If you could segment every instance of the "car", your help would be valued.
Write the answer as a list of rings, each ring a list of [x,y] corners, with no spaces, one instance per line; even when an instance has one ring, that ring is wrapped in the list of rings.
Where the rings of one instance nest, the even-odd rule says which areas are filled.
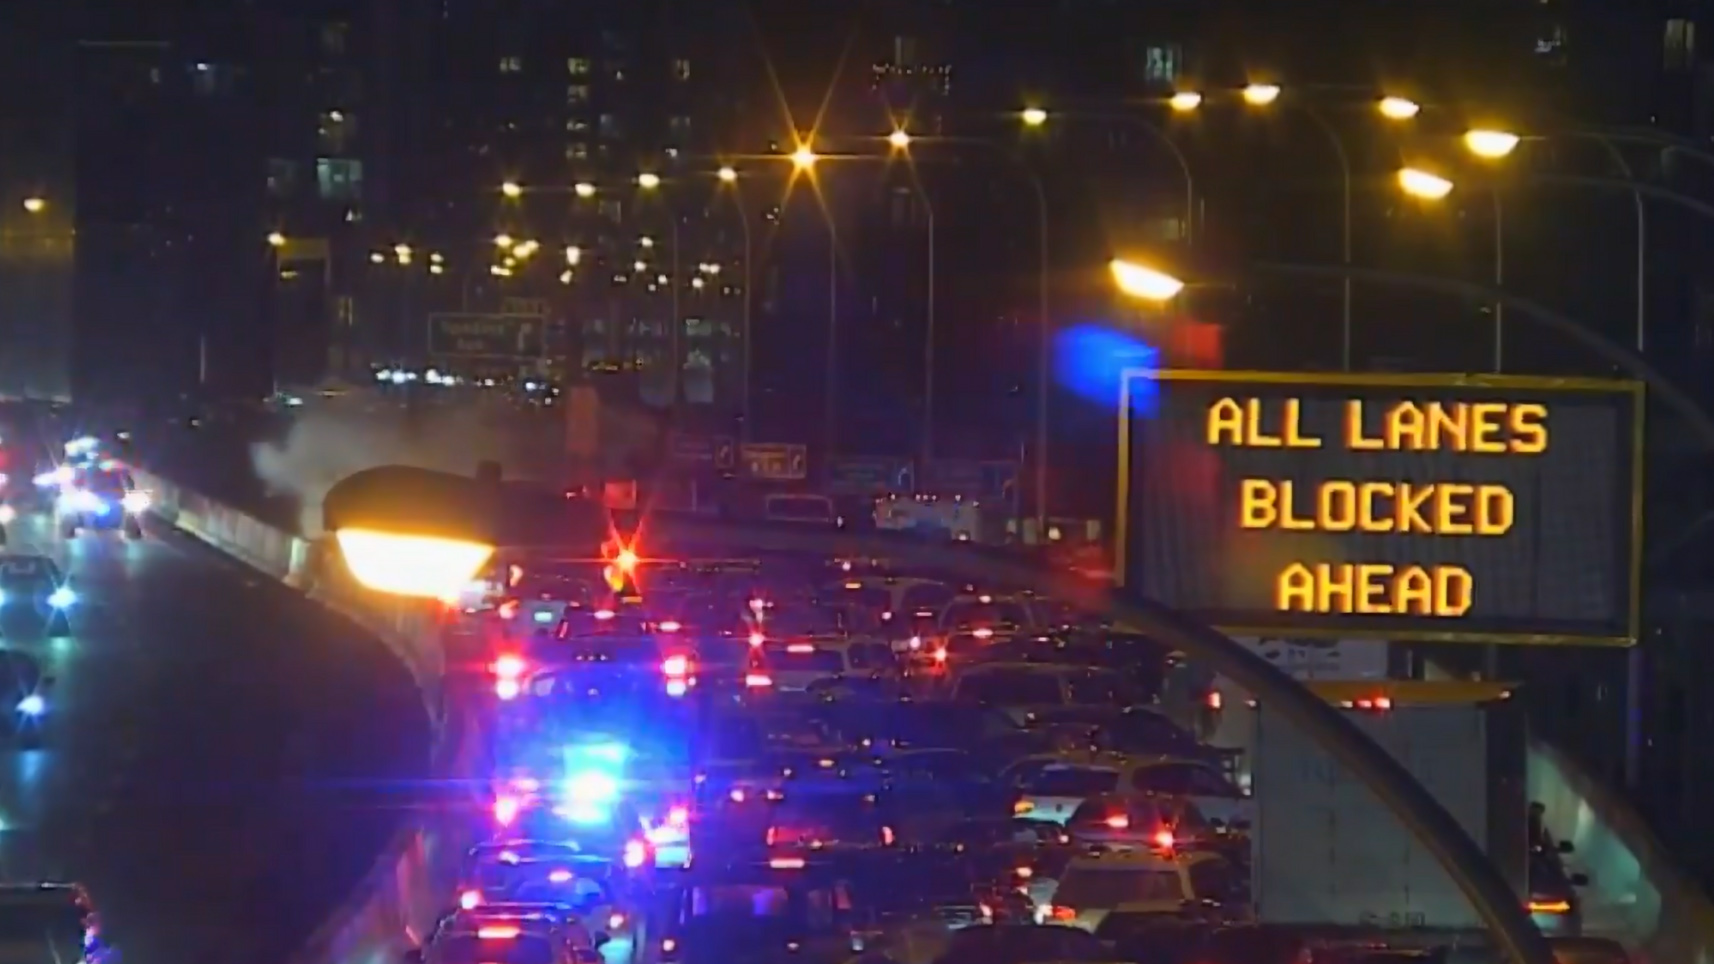
[[[517,857],[515,861],[496,859],[477,864],[457,894],[460,911],[487,911],[493,914],[526,905],[562,907],[576,918],[591,934],[625,942],[629,951],[631,934],[638,920],[632,905],[630,884],[610,859],[597,855],[501,851]]]
[[[1225,912],[1238,921],[1249,913],[1236,881],[1236,872],[1225,859],[1216,854],[1197,852],[1148,853],[1099,853],[1069,861],[1046,907],[1040,910],[1043,920],[1096,932],[1110,916],[1127,915],[1165,917]]]
[[[1096,752],[1085,754],[1069,754],[1047,759],[1037,757],[1018,762],[1008,773],[1021,795],[1013,812],[1045,819],[1065,819],[1085,800],[1100,794],[1141,794],[1188,801],[1220,828],[1247,829],[1254,820],[1255,803],[1216,767],[1197,761]]]
[[[117,959],[114,950],[106,943],[99,918],[84,887],[75,883],[42,882],[34,883],[0,884],[0,944],[10,948],[23,959],[51,961],[80,961],[89,964],[103,964]]]
[[[53,638],[71,635],[67,613],[77,603],[77,594],[60,568],[50,557],[40,554],[0,553],[0,626],[9,631],[42,632]]]
[[[785,692],[825,689],[826,685],[853,679],[894,679],[897,675],[897,660],[887,643],[871,639],[820,636],[812,639],[766,640],[761,647],[761,659],[776,691]]]
[[[1588,884],[1587,875],[1567,871],[1556,853],[1532,850],[1529,855],[1527,872],[1529,892],[1528,907],[1533,921],[1543,933],[1550,936],[1577,937],[1582,935],[1582,905],[1576,888]]]
[[[150,496],[137,488],[131,474],[122,468],[105,463],[90,469],[75,472],[71,481],[61,488],[56,504],[56,519],[59,530],[66,539],[75,538],[81,530],[121,531],[127,539],[140,539],[144,534],[140,518],[150,505]]]
[[[570,922],[552,908],[526,905],[522,908],[494,913],[482,911],[456,913],[443,921],[424,948],[407,951],[403,957],[407,964],[599,964],[598,942],[582,933],[583,927]]]
[[[1046,964],[1051,961],[1066,964],[1111,964],[1125,960],[1107,943],[1081,929],[1058,925],[1018,925],[990,924],[965,928],[955,933],[942,953],[934,958],[933,964]]]
[[[697,860],[666,894],[655,958],[663,964],[727,964],[735,960],[836,960],[848,955],[861,921],[849,874],[838,862],[804,856],[777,856],[736,861]]]

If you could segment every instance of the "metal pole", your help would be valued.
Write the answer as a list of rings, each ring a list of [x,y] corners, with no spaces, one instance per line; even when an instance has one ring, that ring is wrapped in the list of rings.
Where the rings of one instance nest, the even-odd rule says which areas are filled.
[[[838,375],[838,252],[836,228],[832,213],[829,209],[825,213],[828,243],[828,309],[824,443],[825,459],[834,457],[838,440],[837,405],[839,380]]]
[[[1030,179],[1037,200],[1038,224],[1038,278],[1039,318],[1036,471],[1036,536],[1038,540],[1045,538],[1049,497],[1049,384],[1051,369],[1051,321],[1049,309],[1050,286],[1049,237],[1049,215],[1045,189],[1039,175],[1026,164],[1024,168]]]
[[[927,222],[926,330],[924,344],[924,426],[922,440],[922,459],[925,466],[932,461],[934,451],[936,302],[936,221],[934,211],[926,192],[919,188],[918,193],[926,211]]]
[[[1186,156],[1180,148],[1162,128],[1151,122],[1134,116],[1119,115],[1111,119],[1133,125],[1146,131],[1171,154],[1180,170],[1184,184],[1185,195],[1184,204],[1184,240],[1188,243],[1193,240],[1195,233],[1196,191],[1192,169]]]
[[[1342,212],[1341,263],[1348,268],[1352,263],[1352,216],[1353,188],[1352,167],[1347,149],[1338,133],[1316,109],[1307,105],[1300,105],[1301,109],[1326,136],[1336,155],[1342,178]],[[1347,276],[1341,279],[1342,297],[1341,332],[1341,369],[1347,371],[1353,367],[1353,280]]]
[[[1499,290],[1504,289],[1504,209],[1501,191],[1497,187],[1492,191],[1494,231],[1493,243],[1494,253],[1494,287]],[[1504,303],[1496,300],[1493,304],[1494,330],[1494,371],[1497,375],[1503,371],[1504,346]]]

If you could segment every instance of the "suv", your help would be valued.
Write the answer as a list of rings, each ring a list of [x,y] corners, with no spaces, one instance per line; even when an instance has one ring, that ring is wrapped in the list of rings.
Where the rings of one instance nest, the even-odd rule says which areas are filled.
[[[77,472],[71,482],[62,488],[56,504],[56,517],[59,529],[66,539],[74,538],[82,529],[122,531],[127,539],[141,539],[143,534],[140,517],[149,505],[148,495],[137,489],[131,474],[123,469],[109,466]]]

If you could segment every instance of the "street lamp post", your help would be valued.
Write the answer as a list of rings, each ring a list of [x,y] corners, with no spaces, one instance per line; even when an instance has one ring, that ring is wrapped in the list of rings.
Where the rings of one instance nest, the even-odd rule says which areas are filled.
[[[716,171],[718,180],[732,189],[732,201],[738,216],[742,240],[744,268],[742,277],[741,326],[743,344],[742,357],[741,409],[742,419],[740,429],[741,440],[750,441],[753,437],[752,382],[753,348],[752,316],[753,254],[751,226],[738,184],[739,178],[737,170],[730,166],[723,166]]]
[[[920,183],[913,177],[915,193],[923,206],[927,221],[927,260],[924,353],[924,386],[923,427],[921,439],[922,459],[924,466],[933,461],[935,430],[935,381],[937,318],[936,296],[937,266],[936,216],[932,200]],[[908,152],[914,138],[902,127],[891,132],[886,140],[895,151]]]
[[[838,441],[838,370],[839,302],[838,247],[836,226],[830,211],[824,210],[828,239],[828,306],[824,420],[824,448],[830,458],[835,451]],[[821,158],[808,142],[801,142],[788,157],[797,173],[807,175],[813,171]]]

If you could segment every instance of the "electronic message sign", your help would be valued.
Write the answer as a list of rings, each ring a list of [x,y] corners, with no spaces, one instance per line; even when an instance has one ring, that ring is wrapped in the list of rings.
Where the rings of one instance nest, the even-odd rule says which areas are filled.
[[[1634,644],[1639,626],[1642,386],[1631,382],[1503,376],[1304,374],[1203,371],[1130,371],[1122,389],[1116,569],[1125,585],[1238,635],[1532,643]]]

